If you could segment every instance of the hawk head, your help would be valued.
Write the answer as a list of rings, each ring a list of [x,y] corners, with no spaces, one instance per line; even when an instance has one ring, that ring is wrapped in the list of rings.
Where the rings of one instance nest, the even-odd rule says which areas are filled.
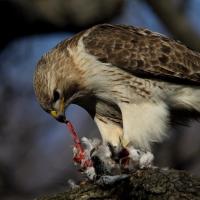
[[[80,72],[78,74],[72,59],[66,49],[61,51],[59,48],[54,48],[53,50],[42,56],[37,65],[34,76],[34,88],[37,100],[41,106],[45,111],[49,113],[56,119],[61,122],[67,122],[65,115],[65,109],[73,100],[79,96],[80,86],[79,88],[78,82],[81,83]]]
[[[61,80],[62,76],[59,77],[59,72],[54,69],[59,67],[56,66],[59,65],[56,61],[51,58],[54,53],[51,53],[51,55],[48,54],[44,55],[39,61],[36,67],[34,78],[33,83],[34,81],[34,88],[36,96],[37,99],[39,103],[44,110],[49,113],[60,122],[65,122],[66,120],[65,113],[64,115],[65,109],[64,86]]]

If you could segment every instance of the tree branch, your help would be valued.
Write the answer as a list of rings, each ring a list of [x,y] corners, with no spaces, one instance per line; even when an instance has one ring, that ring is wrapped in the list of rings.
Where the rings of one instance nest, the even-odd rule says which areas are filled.
[[[42,0],[29,0],[31,1],[23,0],[0,0],[0,20],[2,28],[0,34],[1,38],[0,43],[0,48],[4,48],[7,44],[9,42],[18,37],[22,37],[28,35],[47,33],[62,31],[73,31],[77,32],[98,23],[102,23],[106,21],[111,19],[116,16],[121,12],[125,0],[103,0],[99,1],[81,0],[55,0],[57,1],[51,0],[46,1]]]
[[[103,187],[87,182],[83,185],[78,188],[69,190],[63,193],[57,194],[52,196],[48,196],[35,199],[38,200],[73,200],[104,199],[114,200],[115,199],[137,199],[160,200],[171,199],[175,200],[186,199],[191,199],[196,200],[200,198],[200,178],[194,177],[186,172],[184,171],[171,170],[155,169],[147,169],[145,170],[139,170],[131,175],[130,177],[122,181],[109,186]]]
[[[175,38],[181,41],[186,44],[190,48],[195,50],[200,51],[200,37],[199,35],[194,29],[188,21],[186,17],[183,12],[179,12],[173,4],[172,0],[156,0],[158,1],[152,0],[146,0],[146,1],[155,12],[164,24],[172,34],[173,34]]]

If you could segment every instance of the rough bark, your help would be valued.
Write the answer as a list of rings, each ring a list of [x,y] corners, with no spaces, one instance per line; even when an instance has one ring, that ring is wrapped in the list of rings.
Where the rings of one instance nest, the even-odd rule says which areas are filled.
[[[171,170],[157,169],[146,169],[144,170],[140,170],[130,175],[130,177],[112,185],[102,187],[92,183],[87,182],[79,187],[80,188],[70,189],[65,192],[51,196],[48,196],[35,199],[38,200],[74,200],[103,199],[107,199],[111,200],[118,199],[125,199],[156,200],[177,200],[189,199],[192,200],[200,200],[200,178],[194,177],[188,173],[184,171]]]

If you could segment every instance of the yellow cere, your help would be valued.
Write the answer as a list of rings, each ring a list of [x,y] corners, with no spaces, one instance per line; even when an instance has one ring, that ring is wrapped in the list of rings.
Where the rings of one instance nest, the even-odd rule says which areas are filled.
[[[52,109],[51,114],[53,117],[57,117],[57,113],[58,115],[57,111],[53,110]]]

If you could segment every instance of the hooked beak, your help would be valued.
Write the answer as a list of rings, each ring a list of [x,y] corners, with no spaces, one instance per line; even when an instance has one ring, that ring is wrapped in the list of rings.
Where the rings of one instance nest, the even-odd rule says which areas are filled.
[[[53,117],[58,121],[62,123],[67,123],[68,121],[66,118],[65,114],[63,113],[58,113],[58,112],[53,110],[53,111],[50,112],[51,116]]]
[[[65,112],[65,107],[64,100],[63,98],[60,102],[59,111],[54,110],[50,111],[51,116],[57,120],[58,121],[62,123],[66,123],[69,121],[66,119]]]

